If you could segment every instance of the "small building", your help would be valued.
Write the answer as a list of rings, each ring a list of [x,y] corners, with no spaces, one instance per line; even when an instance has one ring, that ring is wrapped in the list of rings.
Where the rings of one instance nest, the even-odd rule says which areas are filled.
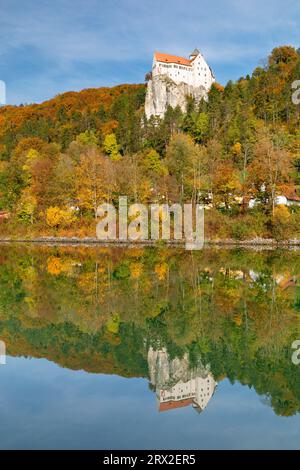
[[[287,193],[276,196],[275,200],[275,204],[276,206],[281,205],[289,207],[292,206],[300,206],[300,197],[294,192],[287,192]],[[248,200],[248,207],[251,209],[261,204],[261,201],[258,199],[252,198]]]
[[[281,195],[276,197],[276,202],[275,200],[276,205],[284,205],[289,207],[290,206],[300,206],[300,197],[294,192],[288,192],[290,193],[285,193],[285,195]]]

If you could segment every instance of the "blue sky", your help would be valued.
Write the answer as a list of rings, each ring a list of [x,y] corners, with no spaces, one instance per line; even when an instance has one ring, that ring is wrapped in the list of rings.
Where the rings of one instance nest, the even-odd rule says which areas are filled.
[[[7,102],[12,104],[40,102],[64,91],[77,90],[88,87],[111,86],[122,83],[142,83],[145,74],[151,67],[153,50],[157,50],[185,56],[196,46],[201,50],[212,67],[219,82],[224,83],[230,79],[236,79],[252,71],[254,67],[267,57],[272,48],[278,45],[289,44],[299,48],[300,0],[104,0],[0,0],[0,80],[5,80],[7,87]]]

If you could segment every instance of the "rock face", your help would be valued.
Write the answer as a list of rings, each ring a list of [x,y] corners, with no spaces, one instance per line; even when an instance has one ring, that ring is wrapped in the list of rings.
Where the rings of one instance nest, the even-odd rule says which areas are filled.
[[[213,395],[217,384],[211,372],[208,364],[205,368],[200,359],[194,367],[190,368],[189,356],[186,352],[182,358],[176,357],[172,359],[165,348],[158,350],[154,350],[151,346],[148,352],[148,359],[149,373],[151,384],[156,393],[159,411],[165,411],[179,407],[192,405],[198,413],[202,412],[209,402]]]
[[[186,111],[187,101],[187,96],[192,96],[197,104],[202,98],[206,98],[207,93],[204,87],[195,87],[182,82],[177,84],[166,75],[154,76],[148,83],[145,104],[145,113],[148,120],[152,115],[155,116],[163,117],[168,105],[175,109],[178,105],[184,113]]]
[[[148,364],[150,380],[155,387],[167,389],[175,385],[180,381],[187,382],[196,377],[206,378],[210,373],[210,366],[205,367],[202,363],[198,362],[197,366],[191,369],[189,365],[189,358],[186,352],[182,358],[177,358],[171,359],[165,347],[159,350],[154,350],[151,346],[148,352]]]

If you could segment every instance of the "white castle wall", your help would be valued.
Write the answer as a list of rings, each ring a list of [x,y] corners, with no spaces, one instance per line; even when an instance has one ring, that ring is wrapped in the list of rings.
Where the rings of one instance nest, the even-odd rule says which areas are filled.
[[[178,84],[182,82],[194,87],[202,86],[208,91],[215,80],[210,68],[201,54],[199,54],[193,61],[190,65],[183,65],[172,63],[166,63],[157,61],[154,56],[152,71],[153,77],[161,75],[166,75],[176,83]]]

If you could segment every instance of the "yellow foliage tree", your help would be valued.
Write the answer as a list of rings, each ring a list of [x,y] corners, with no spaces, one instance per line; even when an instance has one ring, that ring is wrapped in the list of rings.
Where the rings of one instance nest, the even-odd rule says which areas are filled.
[[[164,262],[156,265],[155,266],[155,273],[156,273],[159,280],[164,280],[166,276],[168,269],[168,264]]]
[[[232,151],[235,156],[239,156],[241,154],[242,148],[241,144],[240,142],[236,142],[232,147]]]
[[[120,147],[117,142],[116,135],[112,133],[105,136],[104,143],[103,142],[104,149],[107,155],[113,160],[118,160],[121,158],[120,151]]]
[[[278,240],[285,239],[290,237],[293,230],[293,219],[292,215],[287,207],[283,205],[279,205],[274,209],[273,222],[273,233],[274,237]]]
[[[59,209],[61,208],[54,206],[56,207],[51,207],[46,210],[46,222],[48,226],[53,227],[57,227],[61,225],[64,226],[69,226],[75,221],[75,217],[73,212],[69,210]]]
[[[130,269],[131,277],[134,279],[139,279],[142,273],[143,267],[142,263],[135,262],[130,265]]]
[[[57,276],[62,273],[63,267],[60,258],[52,256],[47,259],[47,270],[49,274]]]
[[[110,171],[111,169],[107,157],[103,157],[95,148],[90,148],[86,153],[81,156],[80,162],[76,170],[76,178],[75,183],[77,200],[80,208],[94,211],[95,219],[97,215],[97,209],[100,204],[110,199],[110,195],[112,191],[113,182],[113,178]]]
[[[60,225],[61,221],[61,211],[59,207],[51,207],[46,210],[46,222],[48,226],[53,227],[57,227]]]

